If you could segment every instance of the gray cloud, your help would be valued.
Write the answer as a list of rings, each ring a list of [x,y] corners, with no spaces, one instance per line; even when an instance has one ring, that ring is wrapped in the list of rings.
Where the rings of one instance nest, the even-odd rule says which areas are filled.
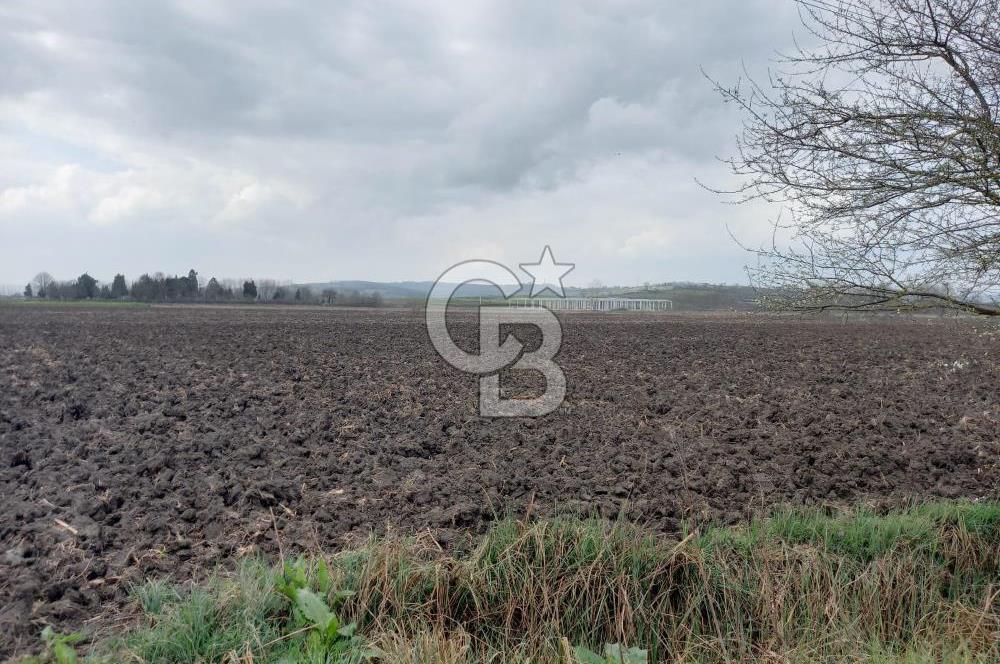
[[[766,232],[768,209],[727,207],[693,184],[693,176],[724,183],[728,176],[713,157],[730,151],[738,120],[712,91],[698,67],[729,80],[739,75],[741,60],[759,71],[776,50],[789,44],[797,18],[790,0],[688,3],[636,0],[613,2],[378,3],[238,2],[59,2],[11,0],[0,12],[0,260],[0,282],[24,281],[40,268],[67,277],[87,269],[105,279],[121,269],[132,277],[145,270],[186,271],[192,264],[204,273],[302,278],[431,278],[451,262],[479,255],[516,263],[537,254],[541,243],[551,242],[559,258],[577,262],[576,278],[621,282],[687,278],[735,281],[745,258],[725,233],[726,223],[751,240]]]

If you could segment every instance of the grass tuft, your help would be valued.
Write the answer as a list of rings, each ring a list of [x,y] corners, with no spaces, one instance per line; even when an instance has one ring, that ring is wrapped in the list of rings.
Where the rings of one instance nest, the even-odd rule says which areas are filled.
[[[130,593],[138,608],[143,613],[150,616],[159,616],[166,607],[180,599],[176,589],[164,579],[151,579],[133,588]]]

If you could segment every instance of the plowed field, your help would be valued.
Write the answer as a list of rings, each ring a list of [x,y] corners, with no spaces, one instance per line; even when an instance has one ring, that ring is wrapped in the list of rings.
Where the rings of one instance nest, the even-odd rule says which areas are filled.
[[[301,547],[335,548],[369,533],[430,531],[444,547],[458,546],[500,514],[568,512],[627,517],[672,534],[686,518],[744,519],[750,511],[776,504],[896,503],[920,497],[997,496],[1000,485],[1000,333],[983,322],[928,319],[859,322],[783,319],[762,316],[566,315],[559,362],[567,375],[569,393],[561,410],[540,419],[487,419],[477,416],[477,381],[436,357],[417,311],[233,308],[72,309],[6,306],[0,310],[0,630],[0,655],[22,648],[48,622],[68,630],[120,601],[129,582],[166,573],[182,579],[250,551],[289,552]],[[455,336],[477,338],[471,315],[458,316]]]

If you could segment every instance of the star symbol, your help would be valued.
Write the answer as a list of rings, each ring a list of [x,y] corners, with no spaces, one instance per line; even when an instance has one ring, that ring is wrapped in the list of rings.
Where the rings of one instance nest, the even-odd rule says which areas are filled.
[[[565,297],[562,278],[575,268],[575,264],[569,263],[556,263],[552,254],[550,247],[546,245],[537,263],[523,263],[519,265],[521,269],[532,276],[533,280],[529,297],[533,297],[537,294],[549,289],[559,297]]]

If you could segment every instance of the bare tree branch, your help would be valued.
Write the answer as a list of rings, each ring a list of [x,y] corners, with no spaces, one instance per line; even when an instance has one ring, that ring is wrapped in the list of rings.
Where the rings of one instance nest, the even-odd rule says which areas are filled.
[[[765,289],[775,305],[803,309],[912,309],[928,306],[956,308],[983,315],[1000,314],[1000,0],[878,0],[863,3],[846,0],[798,0],[802,21],[820,45],[784,56],[781,72],[771,74],[766,85],[749,77],[731,88],[714,83],[724,99],[742,109],[745,119],[736,155],[726,162],[744,183],[729,194],[736,203],[758,199],[786,204],[792,221],[775,225],[790,236],[792,245],[755,248],[759,263],[748,269],[755,284]]]

